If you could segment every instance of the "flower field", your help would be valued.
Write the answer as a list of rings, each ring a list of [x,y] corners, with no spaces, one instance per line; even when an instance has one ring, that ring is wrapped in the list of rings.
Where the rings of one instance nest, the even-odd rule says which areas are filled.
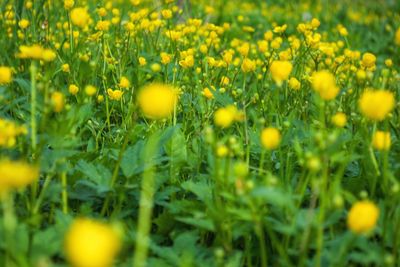
[[[125,267],[289,267],[400,266],[400,2],[393,0],[230,1],[224,0],[0,0],[0,267]]]

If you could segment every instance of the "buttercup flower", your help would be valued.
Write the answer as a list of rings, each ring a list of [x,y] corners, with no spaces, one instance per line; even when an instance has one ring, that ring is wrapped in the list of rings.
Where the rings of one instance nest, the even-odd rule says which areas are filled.
[[[113,261],[121,246],[119,237],[115,230],[110,226],[106,224],[89,219],[80,218],[74,221],[66,234],[64,242],[66,256],[69,262],[75,267],[108,267],[112,266]]]
[[[278,129],[272,127],[268,127],[268,128],[263,129],[261,133],[261,143],[265,149],[272,150],[278,148],[279,144],[280,146],[281,139],[281,135]]]
[[[347,121],[347,118],[345,114],[341,112],[339,112],[335,114],[332,118],[332,122],[335,126],[340,127],[340,128],[345,126]]]
[[[311,78],[312,85],[313,89],[317,92],[322,99],[327,100],[331,100],[335,98],[339,92],[339,88],[337,87],[334,75],[327,71],[323,70],[322,71],[314,72]]]
[[[380,150],[389,150],[391,145],[391,143],[390,132],[380,131],[376,131],[373,137],[372,144],[375,149]]]
[[[379,215],[379,210],[377,206],[373,203],[369,201],[365,200],[361,201],[355,203],[350,210],[348,214],[347,221],[348,228],[355,233],[360,234],[366,233],[374,229],[377,223]]]
[[[163,84],[157,83],[153,83],[142,88],[139,93],[137,98],[139,106],[141,109],[145,117],[152,119],[161,119],[169,117],[172,113],[178,100],[178,93],[177,89],[170,85]]]
[[[22,188],[28,185],[34,181],[39,178],[39,169],[36,167],[29,164],[25,162],[19,161],[11,161],[7,159],[2,159],[0,162],[0,194],[6,193],[11,190],[18,189]]]
[[[373,90],[367,89],[361,96],[359,102],[359,106],[361,111],[364,116],[372,120],[376,121],[380,121],[384,120],[394,107],[395,102],[394,97],[392,92],[383,90]]]
[[[293,67],[291,63],[288,61],[274,61],[271,63],[270,70],[271,74],[274,81],[279,85],[281,85],[283,81],[287,80],[291,72]]]
[[[82,7],[78,7],[71,10],[70,15],[72,23],[72,24],[81,28],[83,28],[87,25],[90,18],[89,13],[88,15],[87,9]]]
[[[0,85],[8,84],[12,82],[12,72],[11,68],[3,66],[0,66]]]

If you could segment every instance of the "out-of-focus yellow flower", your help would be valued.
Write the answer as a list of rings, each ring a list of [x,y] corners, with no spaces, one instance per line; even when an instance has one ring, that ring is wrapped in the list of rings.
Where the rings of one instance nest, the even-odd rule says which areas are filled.
[[[390,132],[380,131],[376,131],[373,137],[372,144],[375,149],[380,150],[385,150],[383,151],[389,150],[391,145],[391,141]]]
[[[51,94],[51,101],[53,108],[54,111],[57,112],[61,112],[63,109],[65,105],[65,98],[63,93],[62,92],[56,91]]]
[[[69,73],[70,72],[70,68],[69,64],[63,64],[61,68],[63,72]]]
[[[355,203],[350,210],[348,214],[347,221],[348,228],[355,233],[360,234],[366,233],[374,229],[377,223],[379,216],[379,208],[373,203],[369,201],[363,200],[365,201],[360,201]]]
[[[385,63],[386,66],[390,68],[391,67],[393,66],[393,62],[392,59],[386,59],[384,63]]]
[[[28,133],[26,127],[16,125],[14,122],[0,118],[0,147],[5,147],[10,148],[14,146],[16,142],[16,138],[20,135]]]
[[[139,57],[138,61],[139,59],[139,65],[141,66],[145,66],[147,64],[147,60],[143,57]]]
[[[398,28],[395,34],[395,41],[396,45],[400,46],[400,28]]]
[[[172,18],[172,11],[169,9],[165,9],[161,11],[162,16],[164,19],[168,19]]]
[[[82,28],[86,27],[90,19],[90,15],[88,14],[87,9],[82,7],[78,7],[71,10],[70,15],[71,20],[73,25],[77,26],[81,28]]]
[[[217,146],[217,148],[216,153],[218,157],[226,157],[228,155],[229,151],[228,147],[225,145],[221,144]]]
[[[74,84],[69,85],[69,89],[68,87],[69,93],[71,93],[72,95],[76,95],[79,91],[79,87]]]
[[[374,67],[376,62],[376,56],[373,54],[368,52],[364,54],[363,53],[361,64],[363,67],[368,68]]]
[[[0,85],[3,85],[8,84],[12,82],[12,72],[11,68],[4,66],[0,66]]]
[[[296,91],[300,89],[301,85],[301,84],[295,77],[291,77],[289,80],[289,87],[294,90],[296,90]]]
[[[11,190],[23,188],[39,178],[39,169],[36,167],[29,164],[25,162],[19,161],[11,161],[7,159],[2,159],[0,162],[0,195],[8,192]]]
[[[53,61],[56,57],[56,53],[50,49],[44,49],[43,51],[42,58],[43,60],[48,62]]]
[[[319,94],[322,99],[327,100],[331,100],[335,98],[338,94],[339,93],[339,89],[336,84],[335,78],[333,74],[325,70],[321,70],[323,71],[314,72],[311,78],[312,86],[315,91]]]
[[[123,91],[117,89],[115,90],[111,89],[107,89],[107,93],[110,99],[113,100],[119,101],[122,97],[123,93]]]
[[[364,116],[372,120],[376,121],[380,121],[384,120],[394,107],[395,102],[393,93],[389,91],[383,90],[372,90],[368,89],[361,96],[359,102],[359,106],[361,111]]]
[[[150,69],[154,72],[158,72],[162,69],[161,68],[160,64],[156,63],[153,63],[150,68],[152,68]]]
[[[362,81],[366,79],[367,78],[367,74],[365,70],[361,69],[359,69],[358,71],[357,69],[356,76],[359,81]]]
[[[256,67],[256,63],[255,61],[248,58],[245,58],[242,63],[241,68],[244,73],[255,71]]]
[[[137,98],[139,106],[141,109],[145,117],[152,119],[159,119],[168,118],[172,113],[177,103],[178,99],[178,90],[174,87],[170,85],[163,84],[157,83],[153,83],[142,88],[139,93]]]
[[[209,88],[208,89],[207,87],[203,89],[202,93],[207,99],[211,99],[215,97],[214,96],[212,92]]]
[[[194,66],[194,59],[193,55],[187,55],[187,56],[183,58],[184,59],[179,61],[179,65],[183,67],[184,68],[189,68]]]
[[[71,9],[74,5],[75,4],[74,0],[64,0],[64,8],[67,10]]]
[[[21,19],[18,24],[18,26],[22,29],[26,29],[29,25],[30,24],[29,20],[25,19]]]
[[[165,65],[171,62],[171,55],[168,54],[164,52],[163,51],[160,55],[161,59],[161,63]]]
[[[31,46],[20,46],[19,48],[20,52],[16,55],[18,58],[29,59],[40,59],[48,62],[52,61],[56,58],[56,54],[53,50],[49,49],[45,49],[43,48],[39,45],[33,45]]]
[[[279,144],[280,146],[281,139],[281,135],[278,129],[273,127],[270,127],[263,129],[261,133],[261,143],[265,149],[272,150],[278,148]]]
[[[65,248],[65,252],[68,260],[74,267],[108,267],[112,266],[115,257],[119,251],[121,246],[120,238],[117,232],[110,226],[106,224],[89,219],[81,218],[82,219],[77,219],[73,222],[65,236],[64,244]]]
[[[229,106],[221,108],[220,108],[215,112],[214,117],[214,123],[218,126],[222,128],[226,128],[230,126],[234,121],[239,121],[243,119],[242,116],[242,112],[238,111],[235,105],[229,105]]]
[[[121,88],[126,89],[130,87],[130,82],[128,78],[124,76],[122,76],[120,80],[119,85]]]
[[[97,97],[97,101],[98,103],[102,103],[104,100],[104,96],[102,95],[98,95]]]
[[[41,59],[43,55],[43,49],[41,46],[37,45],[33,45],[31,46],[20,46],[19,49],[20,51],[17,55],[17,57],[22,58],[29,59],[27,58],[34,59]]]
[[[345,114],[341,112],[339,112],[335,114],[332,118],[332,123],[336,126],[341,128],[345,126],[347,122],[347,118]]]
[[[111,23],[109,22],[111,21],[105,20],[101,20],[103,21],[98,21],[96,25],[96,29],[100,31],[108,31]]]
[[[287,80],[291,72],[293,67],[290,61],[274,61],[271,63],[270,70],[273,79],[278,85],[279,86],[281,85],[283,81]]]
[[[96,94],[97,90],[96,87],[95,87],[91,85],[87,85],[85,88],[85,91],[86,95],[90,96],[94,96],[92,95]]]

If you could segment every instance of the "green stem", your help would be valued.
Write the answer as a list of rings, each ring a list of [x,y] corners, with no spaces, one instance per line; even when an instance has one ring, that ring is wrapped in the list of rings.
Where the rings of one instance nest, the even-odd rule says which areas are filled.
[[[155,188],[155,175],[154,158],[157,151],[159,140],[159,133],[155,133],[149,139],[145,149],[143,157],[145,160],[145,165],[146,169],[143,174],[139,206],[139,213],[137,233],[136,238],[136,242],[133,266],[136,267],[142,267],[146,266],[146,262],[148,254],[148,250],[150,241],[149,235],[151,227],[151,219],[153,208]]]
[[[5,240],[5,244],[7,244],[6,248],[5,266],[13,266],[13,265],[12,263],[11,265],[13,252],[11,250],[15,247],[14,244],[14,237],[15,229],[17,225],[17,220],[15,215],[14,206],[13,196],[6,192],[7,193],[2,193],[1,197],[1,201],[3,209],[3,222],[5,237],[4,235]]]
[[[62,210],[64,214],[67,214],[68,212],[68,199],[67,182],[67,176],[66,171],[63,171],[61,174],[62,192]]]
[[[35,119],[36,113],[36,101],[37,96],[36,79],[37,69],[36,65],[34,61],[33,60],[30,67],[31,85],[31,146],[33,155],[36,151],[37,143],[36,133],[37,129],[36,118]]]

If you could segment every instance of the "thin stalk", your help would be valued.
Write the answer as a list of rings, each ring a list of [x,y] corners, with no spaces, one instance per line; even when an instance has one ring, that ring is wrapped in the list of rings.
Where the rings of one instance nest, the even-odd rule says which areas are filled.
[[[150,235],[152,213],[153,209],[155,189],[155,175],[154,158],[157,151],[159,140],[159,133],[154,133],[150,138],[145,148],[144,155],[143,159],[146,159],[145,165],[146,169],[144,173],[143,173],[141,190],[139,206],[139,213],[137,233],[136,238],[136,242],[133,265],[135,267],[142,267],[146,266],[148,251],[150,240],[149,233]]]

